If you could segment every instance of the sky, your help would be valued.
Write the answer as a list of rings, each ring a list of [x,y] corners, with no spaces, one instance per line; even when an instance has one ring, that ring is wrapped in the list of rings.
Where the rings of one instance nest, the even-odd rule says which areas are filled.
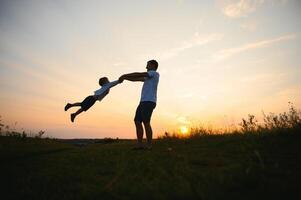
[[[146,62],[151,59],[156,59],[159,63],[160,79],[158,89],[158,102],[153,114],[152,123],[155,137],[167,131],[176,131],[181,127],[208,126],[228,128],[238,124],[241,118],[253,113],[260,118],[262,111],[277,113],[288,110],[288,102],[292,102],[297,108],[301,108],[301,2],[297,0],[138,0],[121,1],[113,0],[70,0],[32,1],[0,0],[0,112],[2,123],[32,133],[42,130],[46,131],[45,136],[59,138],[136,138],[133,120],[136,108],[139,103],[142,83],[126,81],[112,89],[102,102],[97,102],[90,110],[77,117],[74,124],[70,122],[70,113],[77,109],[65,112],[64,107],[67,102],[79,102],[99,88],[98,81],[100,77],[106,76],[111,80],[116,80],[121,74],[145,71]]]

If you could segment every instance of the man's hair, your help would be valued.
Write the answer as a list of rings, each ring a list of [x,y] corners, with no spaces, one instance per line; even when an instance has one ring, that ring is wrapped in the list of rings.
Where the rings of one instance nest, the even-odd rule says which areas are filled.
[[[155,67],[155,70],[157,70],[158,66],[158,62],[155,60],[149,60],[148,63],[153,64],[151,65]]]
[[[103,77],[99,79],[99,85],[103,86],[105,83],[109,82],[109,81],[107,77]]]

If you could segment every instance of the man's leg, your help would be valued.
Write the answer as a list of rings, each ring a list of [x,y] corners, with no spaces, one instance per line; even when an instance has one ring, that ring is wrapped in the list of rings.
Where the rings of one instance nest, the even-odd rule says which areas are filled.
[[[151,149],[152,147],[152,137],[153,133],[152,128],[150,122],[151,122],[151,118],[153,111],[156,106],[156,104],[152,102],[144,102],[142,109],[142,117],[145,130],[146,134],[147,142],[147,149]]]
[[[84,111],[81,107],[79,110],[74,113],[71,114],[71,121],[74,122],[75,117],[79,114]]]
[[[135,121],[136,130],[137,138],[137,145],[138,147],[142,147],[143,133],[143,127],[141,122],[137,121]]]
[[[144,124],[147,140],[147,144],[148,148],[151,148],[152,146],[152,133],[153,135],[152,129],[150,123],[151,122],[146,122],[142,123]]]

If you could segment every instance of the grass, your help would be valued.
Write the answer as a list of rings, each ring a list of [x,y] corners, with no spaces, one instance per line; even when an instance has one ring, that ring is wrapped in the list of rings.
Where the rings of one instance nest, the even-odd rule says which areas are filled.
[[[114,140],[110,139],[98,140],[71,140],[43,139],[39,137],[28,137],[16,134],[8,136],[0,136],[0,186],[1,199],[160,199],[292,199],[300,196],[301,162],[301,125],[300,113],[293,109],[283,115],[267,115],[263,124],[259,124],[251,114],[248,120],[243,120],[241,129],[225,134],[214,135],[204,129],[194,129],[190,137],[182,138],[167,134],[154,142],[153,150],[134,151],[130,149],[134,144],[135,140]]]
[[[147,199],[223,199],[227,198],[236,199],[254,199],[289,198],[299,194],[301,173],[301,132],[279,132],[273,134],[249,135],[245,134],[221,135],[211,135],[190,139],[167,139],[155,140],[153,151],[135,151],[130,149],[135,141],[121,141],[106,144],[96,143],[80,147],[75,145],[51,139],[46,139],[6,137],[0,137],[0,153],[1,193],[2,199],[136,199],[140,198]]]

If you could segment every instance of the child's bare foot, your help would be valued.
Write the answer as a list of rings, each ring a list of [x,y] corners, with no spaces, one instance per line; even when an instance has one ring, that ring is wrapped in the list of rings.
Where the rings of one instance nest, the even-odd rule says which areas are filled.
[[[72,114],[71,115],[71,120],[73,123],[76,116],[74,113]]]
[[[66,112],[71,106],[71,104],[69,103],[67,103],[64,109]]]

